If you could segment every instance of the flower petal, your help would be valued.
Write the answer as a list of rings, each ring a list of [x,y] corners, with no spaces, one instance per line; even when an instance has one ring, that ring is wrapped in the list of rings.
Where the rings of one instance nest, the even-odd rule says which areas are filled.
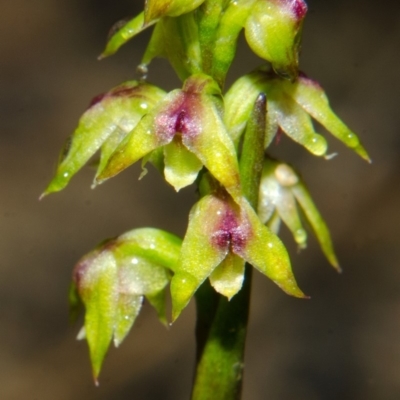
[[[165,167],[164,172],[166,181],[172,185],[175,189],[177,191],[193,183],[197,177],[198,173],[203,166],[202,162],[192,153],[183,146],[180,135],[176,135],[171,143],[170,143],[164,147],[164,156]]]
[[[180,238],[170,233],[160,229],[150,228],[138,228],[119,236],[116,240],[118,251],[121,257],[128,256],[134,254],[144,258],[151,262],[151,263],[160,265],[174,271],[179,260],[182,241]]]
[[[244,278],[245,264],[244,260],[232,253],[228,253],[225,259],[213,271],[210,276],[210,282],[211,284],[217,292],[225,296],[230,300],[242,287],[243,282]]]
[[[137,124],[145,112],[152,108],[157,101],[164,95],[164,91],[150,84],[140,83],[136,81],[129,81],[116,87],[107,93],[97,97],[92,101],[92,105],[83,115],[80,120],[77,128],[69,140],[63,151],[55,176],[46,189],[44,195],[61,190],[67,185],[70,180],[77,172],[116,130],[127,133]]]
[[[197,289],[202,283],[221,262],[227,256],[229,249],[228,244],[220,246],[215,245],[212,240],[213,235],[219,224],[222,216],[226,210],[226,204],[213,196],[209,195],[199,200],[192,209],[189,216],[189,221],[187,231],[182,244],[180,263],[171,282],[171,291],[173,307],[172,314],[173,322],[178,317],[181,312],[186,306]]]
[[[268,112],[274,115],[283,131],[291,138],[303,146],[313,154],[318,156],[325,155],[327,150],[327,143],[324,137],[316,133],[315,132],[309,115],[295,102],[290,97],[280,94],[279,88],[270,93],[268,108]]]
[[[312,228],[324,254],[332,266],[340,272],[341,270],[337,258],[335,254],[331,237],[328,228],[326,224],[314,203],[309,192],[303,183],[301,182],[293,186],[292,189],[293,193],[300,205],[306,217]]]
[[[146,296],[145,296],[148,301],[156,311],[158,317],[160,321],[163,325],[167,326],[166,305],[166,288],[154,293],[146,294]]]
[[[114,331],[114,343],[115,347],[119,347],[119,346],[125,338],[129,332],[134,322],[139,314],[142,304],[143,300],[143,296],[132,295],[127,293],[123,293],[118,295],[118,303],[116,309],[116,315]]]
[[[151,25],[152,23],[144,25],[144,12],[142,12],[132,19],[118,21],[111,29],[105,49],[102,53],[99,58],[101,59],[111,55],[117,52],[119,48],[135,36]]]
[[[116,175],[121,172],[140,159],[158,147],[169,141],[167,140],[160,140],[160,138],[153,134],[153,118],[152,114],[146,114],[135,128],[128,134],[111,155],[103,169],[98,171],[98,173],[93,184],[95,186]]]
[[[226,189],[231,194],[233,198],[239,198],[241,195],[241,191],[239,169],[236,153],[233,143],[226,129],[212,97],[208,95],[203,95],[199,104],[199,111],[201,120],[200,129],[197,135],[193,136],[185,135],[182,136],[182,141],[185,146],[197,156],[210,172]]]
[[[348,128],[337,116],[331,109],[329,103],[328,99],[323,90],[318,83],[304,76],[299,78],[298,82],[293,84],[285,83],[284,88],[290,96],[314,118],[322,125],[333,135],[340,140],[347,146],[352,149],[363,158],[368,161],[371,161],[365,149],[361,144],[357,135]]]
[[[241,203],[242,217],[242,225],[248,225],[252,236],[245,242],[244,246],[233,248],[234,252],[248,262],[273,281],[283,290],[288,294],[293,296],[302,298],[306,297],[298,287],[291,269],[290,262],[287,252],[284,246],[277,236],[270,231],[260,220],[246,200]]]
[[[80,261],[75,268],[74,274],[75,280],[78,290],[86,309],[84,326],[89,347],[90,355],[94,377],[96,381],[100,372],[102,363],[113,336],[116,318],[116,312],[118,301],[117,267],[115,259],[111,253],[102,251],[94,251]]]

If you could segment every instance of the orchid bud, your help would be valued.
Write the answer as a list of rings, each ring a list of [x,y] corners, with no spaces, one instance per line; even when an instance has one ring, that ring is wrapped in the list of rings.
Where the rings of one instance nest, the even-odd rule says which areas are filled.
[[[52,180],[42,196],[54,192],[60,191],[68,184],[71,179],[103,145],[105,146],[101,166],[106,162],[110,152],[136,125],[145,114],[163,97],[165,92],[155,86],[145,83],[139,83],[135,81],[129,81],[100,96],[94,98],[89,108],[83,115],[76,130],[67,141],[61,154],[55,177]]]
[[[93,251],[82,258],[77,264],[73,272],[74,289],[72,293],[77,292],[86,309],[84,327],[78,338],[86,337],[89,347],[94,377],[97,381],[103,360],[110,343],[113,337],[115,346],[119,346],[126,336],[139,313],[144,297],[155,307],[162,322],[166,324],[165,307],[165,288],[169,281],[171,273],[167,270],[174,270],[178,261],[181,243],[180,239],[173,235],[157,229],[145,228],[131,231],[115,239],[106,241]]]
[[[246,40],[251,48],[257,55],[271,63],[274,69],[279,75],[292,80],[296,78],[298,73],[298,56],[300,48],[301,34],[303,20],[307,11],[307,4],[302,0],[258,0],[253,7],[246,22],[245,29]]]
[[[262,222],[270,226],[272,223],[275,227],[280,219],[285,223],[292,233],[295,240],[300,248],[305,248],[307,244],[307,234],[303,227],[300,215],[304,215],[307,222],[312,229],[318,241],[323,252],[330,263],[335,268],[340,272],[340,268],[334,251],[332,242],[329,231],[326,224],[315,205],[310,195],[300,177],[289,165],[269,159],[265,159],[259,193],[258,214]]]

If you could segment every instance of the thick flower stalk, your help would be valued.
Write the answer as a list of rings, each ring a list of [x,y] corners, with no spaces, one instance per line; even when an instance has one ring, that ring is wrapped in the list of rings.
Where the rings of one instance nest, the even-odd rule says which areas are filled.
[[[143,166],[150,161],[176,191],[195,184],[200,197],[189,214],[187,231],[182,239],[170,233],[151,228],[140,228],[104,242],[77,262],[73,274],[70,301],[74,316],[81,303],[85,309],[84,326],[78,337],[87,339],[94,377],[97,381],[105,355],[112,341],[118,347],[130,331],[145,298],[151,303],[163,323],[176,320],[194,296],[197,303],[197,363],[192,400],[240,399],[247,322],[249,313],[252,268],[256,268],[286,293],[297,298],[306,298],[296,282],[287,251],[277,235],[281,220],[289,228],[299,248],[305,248],[307,241],[306,223],[312,230],[330,264],[339,271],[339,266],[328,229],[301,177],[287,162],[273,160],[267,154],[270,143],[282,132],[316,156],[331,159],[326,138],[315,130],[313,119],[368,162],[369,157],[358,137],[334,112],[322,87],[299,70],[301,34],[307,8],[305,0],[145,0],[143,11],[133,18],[120,21],[112,28],[101,58],[112,55],[124,44],[146,29],[152,29],[151,37],[138,67],[141,79],[126,82],[94,98],[62,150],[55,175],[41,196],[63,190],[75,174],[99,151],[100,159],[92,187],[107,181],[141,159]],[[235,56],[239,36],[242,31],[251,50],[263,60],[263,65],[236,80],[228,90],[224,89],[226,77]],[[165,57],[183,83],[169,93],[147,81],[152,61],[156,57]],[[165,297],[169,283],[172,303],[172,317],[167,317]]]

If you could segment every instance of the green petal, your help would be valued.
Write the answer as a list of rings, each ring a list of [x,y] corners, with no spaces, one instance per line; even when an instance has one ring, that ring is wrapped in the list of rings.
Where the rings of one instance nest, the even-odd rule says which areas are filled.
[[[322,88],[314,81],[305,77],[300,77],[297,83],[293,84],[285,83],[284,88],[290,96],[314,118],[329,131],[333,135],[340,140],[347,146],[352,149],[363,158],[368,161],[371,161],[365,149],[361,144],[357,135],[348,128],[337,116],[331,109],[326,95]]]
[[[105,49],[99,58],[101,59],[111,55],[117,52],[119,48],[135,36],[141,32],[152,24],[144,24],[144,12],[142,12],[132,19],[128,20],[129,21],[123,20],[118,22],[112,27],[111,32],[108,39],[107,44]]]
[[[292,233],[296,242],[301,249],[306,247],[307,241],[307,234],[303,227],[299,217],[298,211],[293,193],[287,188],[280,187],[280,194],[276,206],[277,211],[280,217],[290,230]]]
[[[316,133],[315,132],[309,115],[295,102],[290,97],[278,92],[280,92],[279,87],[272,92],[270,94],[268,106],[268,112],[274,115],[282,130],[291,138],[303,146],[314,155],[321,156],[326,154],[327,148],[327,143],[324,137]]]
[[[328,227],[320,214],[311,197],[310,194],[303,183],[301,182],[292,187],[292,190],[314,232],[323,252],[332,266],[341,272],[341,270],[336,256],[334,250]]]
[[[119,236],[116,240],[118,255],[122,258],[134,255],[142,257],[154,264],[160,265],[169,269],[175,272],[180,255],[182,240],[178,237],[168,232],[159,229],[151,228],[138,228]],[[152,292],[150,290],[143,294]]]
[[[117,348],[121,344],[130,330],[140,311],[142,304],[143,300],[143,296],[132,295],[124,293],[120,293],[118,297],[118,303],[116,309],[116,316],[114,332],[114,344]]]
[[[166,305],[166,289],[162,289],[162,290],[154,293],[148,294],[146,294],[146,298],[156,311],[159,319],[161,323],[167,326]]]
[[[228,253],[226,257],[214,270],[210,276],[210,282],[211,284],[217,292],[225,296],[230,300],[242,287],[243,282],[244,278],[244,268],[245,264],[244,260],[232,253]]]
[[[172,319],[175,320],[186,306],[197,289],[202,283],[221,262],[226,256],[229,249],[216,246],[212,243],[212,237],[219,222],[220,217],[225,209],[226,205],[219,200],[212,196],[208,195],[199,200],[192,209],[189,216],[189,221],[187,231],[182,244],[180,263],[171,281],[172,311]]]
[[[268,96],[268,88],[269,86],[263,73],[257,71],[240,78],[233,84],[224,97],[225,108],[224,121],[231,138],[236,143],[238,143],[239,139],[243,133],[257,97],[262,92],[267,93],[267,102],[269,101]]]
[[[108,160],[107,164],[98,173],[92,186],[103,183],[106,180],[118,174],[158,147],[164,144],[158,137],[153,134],[153,116],[150,114],[146,114],[138,124],[125,138],[114,151]]]
[[[173,141],[164,147],[164,151],[165,159],[164,157],[165,167],[164,172],[166,181],[172,185],[175,189],[177,191],[193,183],[197,177],[198,173],[201,169],[203,165],[199,159],[194,154],[187,150],[185,146],[183,146],[180,135],[176,135]]]
[[[239,169],[236,152],[232,141],[227,131],[216,107],[212,99],[212,96],[204,95],[201,100],[201,104],[202,108],[199,112],[201,119],[200,131],[195,137],[183,136],[182,141],[185,146],[197,156],[210,172],[226,189],[231,194],[233,198],[239,198],[241,195],[241,191]]]
[[[89,347],[93,373],[96,382],[101,369],[102,363],[111,341],[113,334],[115,325],[118,300],[117,275],[117,266],[114,257],[108,252],[102,252],[98,254],[96,252],[91,254],[80,262],[82,268],[87,268],[85,273],[80,274],[80,280],[78,284],[79,292],[86,309],[84,326]]]
[[[205,1],[203,0],[146,0],[145,5],[145,18],[146,24],[158,18],[167,16],[174,17],[187,13],[195,9]]]
[[[165,92],[154,86],[147,84],[142,84],[135,81],[129,81],[118,86],[107,93],[94,99],[92,106],[82,115],[77,128],[69,140],[63,151],[55,176],[46,189],[43,195],[62,190],[70,180],[95,153],[112,134],[119,135],[123,132],[127,133],[139,122],[140,118],[158,102]]]
[[[291,269],[289,257],[284,246],[277,236],[270,231],[265,225],[263,225],[247,201],[243,200],[241,205],[242,211],[243,224],[249,224],[252,237],[246,241],[245,245],[238,251],[234,252],[248,262],[273,281],[284,291],[290,295],[301,298],[306,297],[298,287]]]

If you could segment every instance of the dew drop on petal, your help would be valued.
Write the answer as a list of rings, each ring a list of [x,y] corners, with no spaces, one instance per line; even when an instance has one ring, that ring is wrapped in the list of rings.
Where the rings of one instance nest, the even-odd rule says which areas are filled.
[[[303,229],[297,229],[294,233],[295,240],[299,245],[305,244],[305,243],[307,239],[307,234],[305,230]]]
[[[318,135],[314,135],[309,143],[308,142],[307,148],[314,154],[318,156],[323,155],[326,153],[327,149],[327,143],[326,141],[322,136]]]

